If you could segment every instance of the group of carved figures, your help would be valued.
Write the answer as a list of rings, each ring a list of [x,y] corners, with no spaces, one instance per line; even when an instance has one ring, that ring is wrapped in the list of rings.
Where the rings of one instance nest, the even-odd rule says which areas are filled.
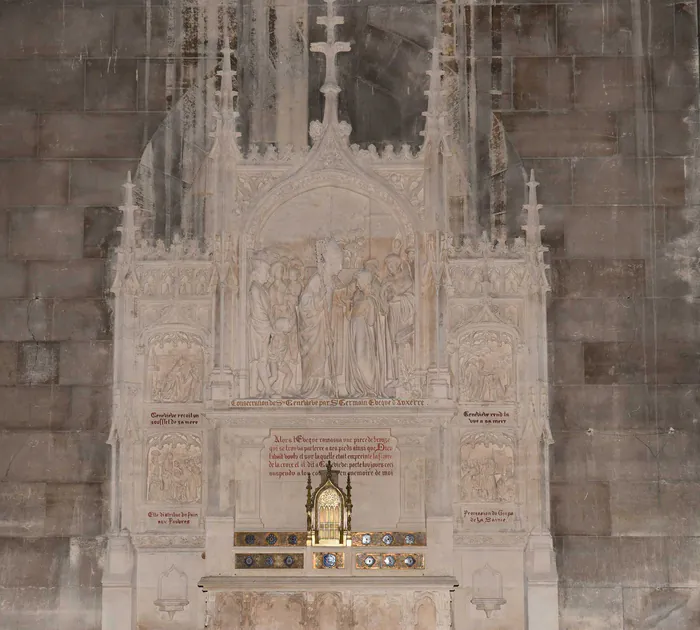
[[[154,502],[186,504],[198,503],[201,499],[202,475],[202,456],[201,445],[191,441],[195,438],[190,437],[182,441],[165,437],[162,441],[151,443],[148,453],[148,500]]]
[[[464,400],[486,402],[503,402],[513,400],[513,344],[512,337],[506,333],[488,330],[478,330],[471,333],[464,341],[464,349],[460,357],[460,391]]]
[[[512,502],[515,498],[515,476],[513,448],[509,446],[477,443],[462,446],[461,453],[461,496],[463,500],[483,502]]]
[[[251,373],[251,397],[297,396],[302,398],[371,397],[392,396],[413,362],[415,302],[413,259],[411,250],[394,251],[386,256],[382,264],[376,259],[368,259],[356,269],[343,269],[344,252],[334,239],[316,242],[316,267],[304,283],[302,264],[294,259],[280,259],[271,263],[260,257],[253,259],[248,298],[248,344]]]
[[[152,397],[155,402],[172,403],[188,402],[201,400],[202,382],[201,370],[202,362],[200,357],[195,356],[191,354],[181,354],[168,357],[170,365],[166,365],[167,361],[163,360],[156,367],[163,375],[157,374],[153,384]]]

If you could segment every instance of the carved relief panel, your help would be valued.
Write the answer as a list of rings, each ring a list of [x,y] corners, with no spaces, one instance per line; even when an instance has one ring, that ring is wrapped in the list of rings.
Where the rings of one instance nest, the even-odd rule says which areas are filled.
[[[515,343],[512,334],[500,330],[476,329],[461,336],[458,359],[458,388],[461,401],[493,403],[491,402],[511,402],[515,400]]]
[[[247,337],[251,397],[350,398],[391,397],[402,391],[410,391],[415,364],[415,328],[416,324],[415,255],[411,234],[405,234],[387,207],[374,199],[347,190],[325,187],[304,193],[278,209],[265,227],[255,251],[250,252],[247,309],[248,328]]]
[[[515,473],[515,458],[513,446],[507,438],[494,433],[469,436],[463,440],[460,449],[460,497],[462,501],[500,503],[513,502],[516,498]]]
[[[205,361],[204,351],[200,338],[185,332],[161,333],[152,339],[149,350],[147,375],[150,400],[159,403],[182,403],[201,402],[203,398],[203,388]]]
[[[201,503],[202,497],[203,464],[202,457],[202,441],[199,435],[184,432],[155,435],[150,436],[147,441],[147,481],[146,498],[148,502],[170,504],[194,504]]]

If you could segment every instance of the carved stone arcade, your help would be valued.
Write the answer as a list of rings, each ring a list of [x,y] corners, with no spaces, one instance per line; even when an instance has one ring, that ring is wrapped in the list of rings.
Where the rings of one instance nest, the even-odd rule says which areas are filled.
[[[440,52],[433,52],[423,149],[367,150],[349,145],[350,125],[339,120],[335,56],[350,47],[334,38],[342,21],[328,0],[327,40],[311,47],[326,56],[324,120],[310,124],[311,149],[242,153],[237,141],[230,49],[224,49],[213,145],[192,189],[205,194],[204,239],[177,238],[170,244],[149,241],[130,177],[125,186],[122,237],[114,269],[115,331],[110,530],[103,584],[103,629],[114,630],[169,628],[419,628],[423,630],[489,628],[552,630],[558,627],[557,577],[549,525],[547,344],[545,303],[548,290],[534,175],[530,179],[524,239],[469,238],[457,248],[448,228],[447,178],[456,169],[444,111]],[[319,473],[328,461],[353,478],[351,546],[306,546],[306,475]]]

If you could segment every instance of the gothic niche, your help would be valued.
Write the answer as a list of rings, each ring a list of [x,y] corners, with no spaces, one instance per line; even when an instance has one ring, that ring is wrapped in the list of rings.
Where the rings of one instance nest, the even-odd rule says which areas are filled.
[[[481,503],[503,503],[514,502],[516,497],[514,449],[508,437],[500,435],[480,434],[476,436],[469,436],[463,440],[460,449],[460,496],[463,501]]]
[[[475,571],[472,577],[472,591],[473,595],[471,602],[477,609],[484,612],[487,618],[490,618],[493,612],[499,610],[507,602],[503,597],[502,575],[487,564],[482,568]]]
[[[193,504],[202,502],[202,451],[201,438],[197,435],[186,433],[167,434],[150,436],[147,443],[147,501],[155,503],[178,504]]]
[[[401,630],[403,626],[402,622],[403,618],[403,613],[406,608],[406,601],[404,597],[386,593],[381,596],[361,596],[357,597],[356,616],[359,622],[356,626],[363,630],[369,630],[375,628],[380,628],[383,630]]]
[[[343,623],[342,608],[342,603],[337,593],[324,593],[317,598],[316,603],[316,618],[318,626],[324,630],[341,630],[347,627],[347,624]]]
[[[180,571],[173,565],[166,571],[160,575],[158,582],[158,597],[154,604],[160,611],[168,614],[169,620],[173,621],[174,615],[178,612],[183,611],[189,603],[188,596],[188,586],[186,574]]]
[[[416,611],[416,619],[415,630],[434,630],[437,626],[437,613],[435,605],[432,599],[426,596],[419,601]]]
[[[459,388],[460,400],[467,402],[512,402],[515,398],[515,372],[514,349],[516,345],[512,335],[503,331],[487,329],[475,329],[461,336],[459,351]]]
[[[178,403],[201,402],[203,397],[204,352],[199,338],[185,332],[172,332],[156,335],[151,341],[148,362],[148,377],[150,381],[149,391],[153,402],[166,403]]]
[[[281,595],[266,594],[257,599],[254,614],[254,628],[283,628],[287,630],[304,630],[304,606],[303,597],[296,595]]]
[[[261,247],[250,255],[250,281],[248,287],[248,349],[251,397],[350,398],[392,397],[410,390],[414,365],[415,295],[414,247],[402,234],[395,219],[381,204],[359,194],[335,189],[319,189],[301,195],[278,210],[266,226],[265,233],[274,236],[274,243]]]

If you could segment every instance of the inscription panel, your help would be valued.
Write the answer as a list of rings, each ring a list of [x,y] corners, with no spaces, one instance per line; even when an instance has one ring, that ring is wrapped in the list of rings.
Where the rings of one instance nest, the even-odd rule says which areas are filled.
[[[196,427],[201,425],[203,420],[202,413],[186,411],[178,412],[169,412],[153,411],[148,415],[147,422],[150,427]]]
[[[201,514],[199,509],[178,509],[165,508],[161,509],[149,509],[146,513],[146,521],[148,530],[179,529],[187,529],[198,528],[200,525]]]
[[[309,473],[318,476],[329,460],[333,463],[333,467],[343,473],[349,472],[353,476],[374,477],[393,476],[397,473],[395,439],[391,437],[388,431],[381,432],[355,431],[317,431],[273,430],[270,437],[265,443],[263,463],[267,477],[277,479],[286,479],[305,476]]]
[[[281,530],[303,530],[307,524],[303,500],[306,495],[307,474],[313,475],[312,484],[318,484],[318,476],[330,459],[334,470],[339,471],[339,483],[343,488],[347,481],[346,474],[350,473],[354,506],[352,523],[353,529],[395,529],[399,518],[399,507],[401,492],[401,456],[396,440],[387,429],[272,429],[262,445],[260,453],[261,500],[260,504],[261,518],[265,528]]]

